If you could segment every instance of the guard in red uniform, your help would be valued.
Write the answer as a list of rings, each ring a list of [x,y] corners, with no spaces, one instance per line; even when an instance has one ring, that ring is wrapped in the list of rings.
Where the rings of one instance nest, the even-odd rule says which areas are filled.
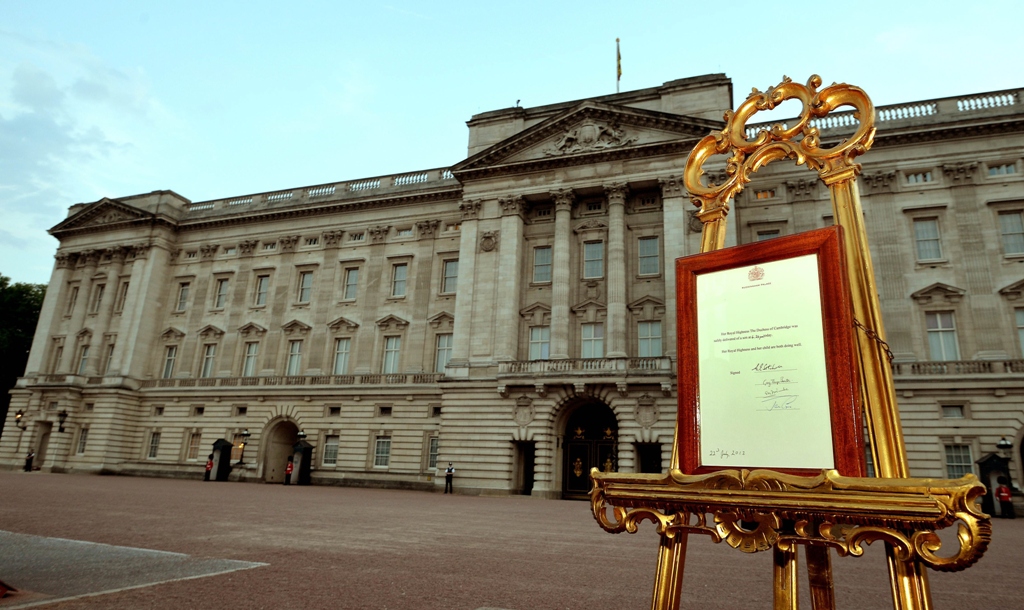
[[[1004,477],[998,477],[999,485],[994,489],[995,498],[999,501],[1001,510],[1001,517],[1006,518],[1015,519],[1015,511],[1012,500],[1012,491],[1007,485],[1008,480]]]
[[[292,473],[294,468],[293,459],[292,457],[289,457],[287,465],[285,470],[284,485],[290,485]]]
[[[209,454],[205,469],[204,481],[210,481],[211,474],[213,467],[213,454]]]

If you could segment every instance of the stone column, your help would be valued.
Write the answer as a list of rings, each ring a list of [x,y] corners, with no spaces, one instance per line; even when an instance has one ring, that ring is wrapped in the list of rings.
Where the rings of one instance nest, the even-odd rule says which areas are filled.
[[[498,281],[499,293],[505,296],[497,301],[498,311],[496,330],[496,341],[495,360],[500,361],[514,361],[519,359],[518,342],[520,331],[520,299],[522,280],[522,266],[524,243],[523,233],[524,229],[523,215],[524,201],[520,195],[500,199],[499,203],[502,211],[500,234]]]
[[[607,349],[606,356],[610,358],[627,358],[626,268],[625,253],[625,202],[629,187],[623,182],[605,186],[609,210],[607,289]]]
[[[49,372],[46,359],[54,356],[49,348],[51,339],[62,318],[68,295],[67,284],[77,259],[77,255],[59,252],[55,256],[56,260],[44,299],[25,371],[26,376]],[[67,362],[69,355],[67,351],[73,344],[73,339],[65,339],[63,362]]]
[[[171,255],[165,247],[152,247],[147,244],[134,246],[128,255],[132,261],[132,270],[122,323],[126,331],[118,339],[123,345],[120,362],[116,362],[122,375],[141,379],[144,375],[147,362],[154,362],[152,351],[157,342],[162,329],[157,325],[164,321],[169,288],[166,284]],[[158,356],[161,363],[164,359],[162,351]],[[148,371],[158,375],[160,371]]]
[[[107,276],[105,289],[101,301],[98,305],[93,338],[93,344],[86,369],[86,375],[103,375],[104,371],[100,369],[106,356],[107,345],[106,336],[108,332],[113,308],[117,295],[121,273],[125,257],[123,248],[117,247],[102,251],[101,256],[111,260]]]
[[[571,209],[576,197],[570,188],[550,193],[555,202],[555,234],[553,255],[551,317],[550,340],[550,359],[569,359],[568,339],[569,335],[569,287],[571,279],[570,264]]]
[[[689,217],[687,213],[691,206],[687,199],[681,176],[669,176],[659,180],[662,191],[663,223],[663,250],[664,254],[663,271],[665,291],[665,317],[662,325],[663,329],[662,342],[665,356],[671,357],[675,362],[676,356],[676,292],[675,259],[686,255],[685,246],[686,224]]]
[[[461,214],[459,268],[456,297],[452,356],[449,362],[448,374],[454,376],[468,376],[468,369],[470,349],[473,307],[476,259],[476,247],[478,240],[478,219],[481,207],[481,200],[465,200],[460,206]]]
[[[79,290],[67,336],[65,343],[63,363],[61,369],[77,375],[78,369],[80,349],[82,345],[78,338],[78,333],[85,328],[85,319],[90,305],[93,282],[92,276],[94,275],[99,256],[99,252],[94,249],[79,253],[79,258],[84,261],[85,266],[80,273],[81,280],[79,284]],[[90,329],[93,338],[89,341],[90,351],[95,349],[99,338],[96,334],[95,329]]]

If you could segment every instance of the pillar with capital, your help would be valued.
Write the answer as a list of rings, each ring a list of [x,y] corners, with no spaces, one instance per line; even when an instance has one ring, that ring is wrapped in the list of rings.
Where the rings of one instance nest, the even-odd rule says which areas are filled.
[[[473,311],[476,253],[478,238],[478,219],[482,205],[482,201],[466,199],[459,207],[461,214],[459,267],[458,271],[452,355],[447,368],[447,374],[451,376],[468,376],[469,356],[471,352],[471,323]]]
[[[571,210],[576,197],[571,189],[562,189],[551,193],[555,203],[555,235],[553,255],[551,320],[550,339],[550,359],[569,359],[569,307]]]
[[[52,358],[53,354],[46,346],[58,328],[61,316],[60,309],[66,307],[66,301],[68,297],[68,282],[77,261],[77,255],[59,251],[55,256],[55,264],[42,305],[25,372],[26,376],[47,372],[43,370],[47,365],[44,358],[48,357]],[[62,361],[66,361],[71,356],[66,352]]]
[[[498,285],[501,293],[510,296],[498,300],[498,313],[496,329],[496,342],[495,359],[499,361],[513,361],[518,359],[518,343],[520,322],[518,297],[520,293],[522,281],[522,262],[524,246],[523,232],[524,228],[523,215],[525,203],[522,196],[517,195],[499,199],[502,215],[500,232],[501,238],[499,254]]]
[[[627,357],[626,300],[625,226],[625,202],[629,186],[625,183],[615,183],[605,186],[609,212],[607,290],[607,358],[623,358]]]
[[[686,242],[686,226],[689,216],[687,212],[690,205],[685,196],[682,176],[673,175],[659,180],[662,191],[662,204],[664,240],[664,254],[663,271],[665,290],[665,313],[663,339],[664,354],[674,359],[676,354],[676,292],[675,259],[687,255]]]

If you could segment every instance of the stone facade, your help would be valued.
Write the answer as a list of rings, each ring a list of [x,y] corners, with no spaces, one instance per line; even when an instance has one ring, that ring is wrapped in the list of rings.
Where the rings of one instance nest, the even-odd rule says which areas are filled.
[[[52,229],[60,247],[25,375],[16,386],[0,449],[0,463],[12,468],[34,447],[44,469],[199,477],[215,440],[231,442],[230,479],[281,481],[288,455],[295,455],[314,483],[434,488],[447,461],[455,462],[460,492],[561,497],[581,494],[591,465],[626,471],[661,471],[669,460],[676,411],[674,258],[698,252],[701,229],[680,178],[687,154],[733,104],[731,82],[722,74],[666,82],[662,87],[534,108],[514,108],[479,114],[469,121],[469,157],[453,167],[194,203],[169,190],[72,206],[68,218]],[[1024,134],[1019,90],[881,107],[875,148],[864,157],[860,184],[913,475],[942,477],[972,467],[1004,437],[1020,448],[1024,410]],[[730,218],[729,245],[831,225],[829,194],[808,169],[778,162],[763,170],[735,202]],[[852,132],[855,118],[841,113],[820,126],[825,143]],[[1012,478],[1022,482],[1019,451],[1009,462]]]

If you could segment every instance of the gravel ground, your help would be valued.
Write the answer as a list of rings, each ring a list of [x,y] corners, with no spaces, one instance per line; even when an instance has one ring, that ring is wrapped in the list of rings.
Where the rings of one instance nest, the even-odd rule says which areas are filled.
[[[122,608],[257,608],[478,609],[649,608],[657,546],[653,525],[643,524],[638,534],[607,535],[593,520],[586,502],[550,501],[519,497],[493,498],[404,491],[329,487],[312,487],[13,472],[0,472],[0,531],[183,554],[187,558],[127,549],[111,560],[109,546],[72,545],[61,566],[40,560],[38,548],[65,553],[52,541],[0,535],[0,580],[32,592],[0,602],[0,609],[43,599],[76,578],[94,593],[126,587],[128,577],[157,584],[48,604],[46,608],[73,609]],[[689,538],[683,608],[771,608],[771,554],[746,555],[697,534]],[[957,574],[930,573],[935,610],[969,608],[1024,609],[1024,586],[1019,575],[1024,546],[1024,520],[996,521],[994,537],[986,556],[972,569]],[[869,547],[865,557],[834,559],[837,607],[861,610],[892,608],[883,550]],[[56,583],[47,583],[46,569],[64,572]],[[24,569],[24,554],[32,552],[37,569]],[[240,568],[249,568],[194,579],[200,574]],[[175,574],[194,578],[164,582]],[[255,567],[231,561],[268,564]],[[806,591],[800,598],[809,607]]]

